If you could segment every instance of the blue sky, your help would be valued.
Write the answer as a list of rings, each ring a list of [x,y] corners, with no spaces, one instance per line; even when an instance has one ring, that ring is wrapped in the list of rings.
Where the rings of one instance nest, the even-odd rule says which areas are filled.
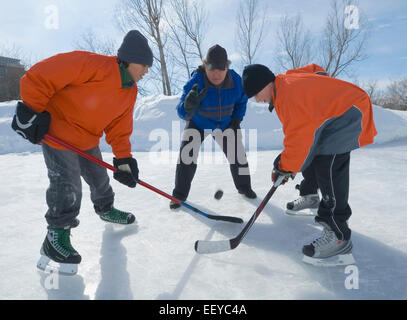
[[[115,27],[114,9],[119,0],[36,0],[1,0],[0,11],[0,44],[15,44],[26,52],[31,54],[35,61],[57,53],[73,50],[73,44],[84,30],[91,28],[100,36],[106,36],[116,39],[119,44],[124,35]],[[373,79],[377,80],[383,85],[393,79],[407,76],[407,0],[389,0],[385,1],[371,0],[359,0],[358,7],[366,16],[369,21],[371,35],[368,42],[366,53],[368,57],[365,61],[358,63],[352,70],[361,81]],[[329,7],[329,0],[277,0],[263,0],[268,6],[267,14],[270,21],[267,30],[267,36],[263,45],[259,62],[273,67],[273,57],[275,53],[276,31],[280,17],[285,14],[293,14],[301,13],[306,27],[316,35],[322,32]],[[204,5],[209,12],[209,27],[205,45],[205,50],[213,44],[218,43],[226,48],[231,57],[236,57],[234,36],[236,11],[238,4],[238,0],[196,0]],[[44,24],[47,18],[47,13],[43,10],[52,4],[58,8],[59,18],[59,28],[55,30],[47,29]]]

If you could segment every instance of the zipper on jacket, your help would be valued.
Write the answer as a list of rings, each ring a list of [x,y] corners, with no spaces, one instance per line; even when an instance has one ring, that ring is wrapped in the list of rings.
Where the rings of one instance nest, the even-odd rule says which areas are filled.
[[[218,87],[218,91],[219,103],[219,113],[218,128],[220,128],[220,126],[222,118],[221,114],[222,110],[221,97],[221,89],[222,88]]]

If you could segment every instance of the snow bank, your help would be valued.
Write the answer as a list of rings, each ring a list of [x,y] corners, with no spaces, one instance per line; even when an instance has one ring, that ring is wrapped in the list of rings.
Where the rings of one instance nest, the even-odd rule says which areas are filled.
[[[177,115],[176,108],[180,96],[172,96],[154,95],[138,99],[134,114],[134,130],[131,140],[134,151],[148,151],[152,148],[177,151],[179,147],[179,142],[184,125],[184,121],[180,120]],[[242,129],[250,129],[245,131],[245,144],[247,149],[253,146],[253,139],[257,139],[257,149],[262,150],[282,149],[283,135],[280,122],[275,113],[270,114],[266,105],[249,101],[246,116],[242,124]],[[378,132],[379,132],[374,144],[381,144],[398,140],[407,139],[407,111],[395,111],[374,106],[374,118]],[[40,151],[40,147],[30,144],[12,131],[11,123],[14,112],[16,101],[0,103],[0,154],[19,152],[33,152]],[[101,151],[111,152],[110,148],[102,138],[101,143]]]

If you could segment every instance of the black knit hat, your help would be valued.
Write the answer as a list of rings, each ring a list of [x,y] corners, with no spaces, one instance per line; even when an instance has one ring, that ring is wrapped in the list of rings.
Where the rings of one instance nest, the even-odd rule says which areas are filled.
[[[210,70],[216,69],[221,70],[225,70],[229,66],[230,62],[228,58],[226,50],[222,47],[216,44],[210,48],[209,49],[207,53],[206,57],[203,62],[205,63]]]
[[[257,64],[253,64],[245,67],[243,73],[242,80],[243,78],[243,87],[246,94],[249,98],[253,97],[266,87],[270,82],[275,82],[275,75],[270,70],[270,69],[263,65]]]
[[[134,63],[151,66],[153,65],[153,54],[151,48],[149,47],[147,39],[137,30],[130,30],[124,38],[123,42],[120,48],[119,48],[117,56],[119,60],[129,63]]]

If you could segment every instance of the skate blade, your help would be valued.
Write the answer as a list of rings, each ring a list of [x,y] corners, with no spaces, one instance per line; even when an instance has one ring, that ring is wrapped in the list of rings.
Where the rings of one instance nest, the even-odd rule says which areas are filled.
[[[317,213],[318,209],[306,209],[298,211],[297,211],[286,209],[285,213],[288,215],[293,216],[308,216],[312,217],[317,216]]]
[[[49,274],[53,273],[57,273],[61,275],[65,275],[70,276],[76,275],[78,270],[78,266],[79,265],[75,264],[57,263],[46,256],[41,256],[41,257],[37,263],[37,268],[42,271]]]
[[[355,264],[355,260],[351,252],[348,254],[338,255],[328,258],[322,258],[324,259],[308,257],[304,255],[303,258],[303,262],[316,266],[321,267],[331,267],[347,265]]]

